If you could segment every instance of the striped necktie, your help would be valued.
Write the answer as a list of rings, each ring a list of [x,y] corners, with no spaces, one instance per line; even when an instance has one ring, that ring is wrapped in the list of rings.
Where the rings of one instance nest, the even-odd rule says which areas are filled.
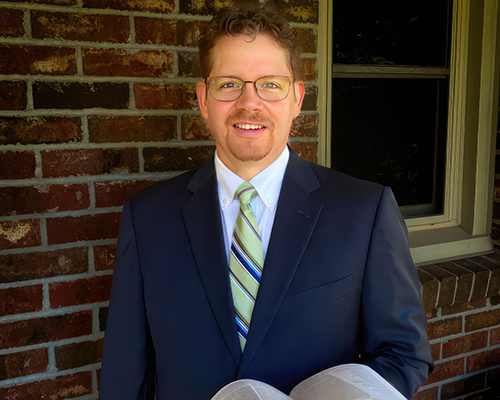
[[[238,334],[242,351],[244,350],[247,338],[249,326],[257,294],[264,261],[260,232],[255,218],[249,203],[258,193],[249,182],[244,182],[237,189],[235,195],[240,201],[240,207],[238,216],[236,222],[231,246],[230,263],[230,279],[235,309]]]

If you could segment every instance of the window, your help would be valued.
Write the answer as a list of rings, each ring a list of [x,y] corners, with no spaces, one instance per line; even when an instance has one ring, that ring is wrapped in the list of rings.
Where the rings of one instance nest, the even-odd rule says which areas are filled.
[[[433,2],[404,2],[392,0],[333,0],[333,51],[331,167],[357,177],[377,182],[391,187],[405,218],[443,213],[446,141],[449,91],[449,69],[451,12],[449,0],[437,0]]]
[[[408,228],[412,255],[416,264],[486,252],[492,249],[490,236],[494,173],[495,139],[497,127],[500,79],[500,5],[498,0],[485,0],[478,2],[463,0],[420,2],[433,9],[428,16],[418,7],[419,18],[411,23],[422,21],[420,34],[414,35],[399,21],[409,21],[407,10],[420,6],[408,2],[380,1],[335,0],[320,3],[320,22],[318,36],[318,87],[319,109],[318,163],[340,169],[356,168],[354,147],[360,148],[360,163],[375,159],[385,169],[381,172],[361,171],[389,181],[398,197]],[[419,177],[425,176],[426,185],[419,186],[411,171],[416,167],[407,160],[408,141],[423,140],[419,131],[435,126],[433,143],[430,134],[419,146],[423,168],[419,167]],[[389,29],[384,31],[378,23],[367,27],[373,30],[368,39],[359,28],[386,9],[388,17],[382,21],[395,32],[403,32],[407,40],[400,42],[394,41],[395,34]],[[384,134],[394,124],[397,128],[394,135],[364,148],[362,143]],[[333,6],[349,11],[354,17],[335,22]],[[390,175],[405,176],[415,191],[390,182],[396,178]],[[397,102],[398,92],[412,92],[403,101]],[[339,25],[344,23],[347,37],[336,31]],[[436,20],[442,21],[445,14],[448,26],[437,27]],[[421,95],[430,99],[419,106],[418,99]],[[431,103],[435,110],[434,123],[429,111]],[[345,43],[350,43],[348,51],[338,51]],[[378,145],[378,153],[365,153]],[[408,44],[413,51],[403,51],[404,43]],[[349,144],[337,148],[335,141]],[[397,56],[393,50],[396,46],[402,49]],[[404,112],[413,113],[412,117],[402,116]],[[374,34],[378,34],[380,40],[371,40]],[[406,199],[399,194],[400,190],[406,193]],[[355,107],[346,107],[347,100]],[[428,150],[432,141],[434,152]],[[374,120],[378,131],[372,128]],[[346,134],[337,136],[343,129]],[[363,107],[365,112],[355,112]],[[343,153],[351,151],[352,157]],[[422,111],[415,112],[421,105]],[[399,127],[403,122],[405,130]],[[380,155],[392,154],[385,158]]]

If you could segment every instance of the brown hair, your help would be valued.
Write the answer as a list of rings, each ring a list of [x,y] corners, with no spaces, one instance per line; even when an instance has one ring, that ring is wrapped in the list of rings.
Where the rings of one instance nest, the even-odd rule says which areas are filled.
[[[271,3],[259,4],[257,0],[241,0],[234,3],[230,6],[222,9],[208,24],[198,39],[198,43],[202,77],[206,79],[209,75],[213,65],[212,54],[212,50],[219,38],[224,35],[236,37],[242,35],[247,35],[253,40],[260,33],[267,34],[274,38],[279,46],[287,53],[289,65],[295,78],[300,51],[295,39],[296,33],[289,25],[283,14],[278,11]]]

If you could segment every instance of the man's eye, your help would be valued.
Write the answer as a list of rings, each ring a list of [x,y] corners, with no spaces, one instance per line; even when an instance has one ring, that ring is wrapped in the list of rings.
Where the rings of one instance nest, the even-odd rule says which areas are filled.
[[[223,82],[219,85],[219,89],[230,89],[239,88],[240,86],[238,83],[230,81],[228,82]]]
[[[280,89],[281,87],[281,85],[279,83],[271,81],[266,81],[268,82],[264,82],[261,86],[261,88],[266,89]]]

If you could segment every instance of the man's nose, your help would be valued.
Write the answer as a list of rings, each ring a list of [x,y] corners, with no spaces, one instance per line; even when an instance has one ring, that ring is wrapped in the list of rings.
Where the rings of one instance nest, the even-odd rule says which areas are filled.
[[[237,107],[246,109],[251,110],[258,110],[263,108],[263,101],[258,95],[254,83],[250,81],[244,81],[245,85],[243,91],[241,95],[237,101]]]

